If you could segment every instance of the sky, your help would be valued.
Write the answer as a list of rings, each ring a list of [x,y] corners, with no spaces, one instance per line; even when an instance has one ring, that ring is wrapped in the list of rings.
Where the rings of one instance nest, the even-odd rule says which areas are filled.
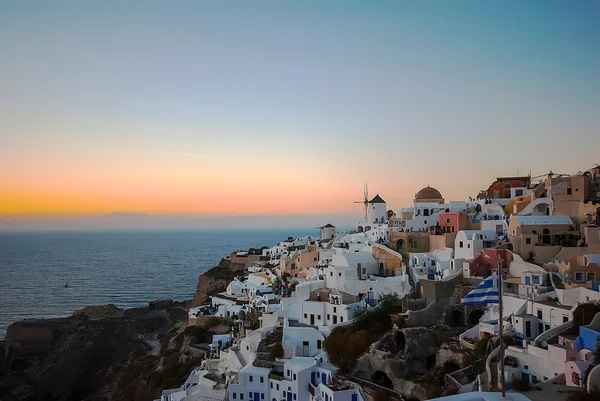
[[[330,1],[177,1],[86,2],[58,1],[0,1],[0,229],[26,229],[229,226],[313,226],[330,220],[342,225],[359,219],[364,182],[368,182],[370,196],[379,193],[393,210],[409,206],[418,189],[431,184],[449,200],[465,199],[488,187],[495,177],[519,174],[574,173],[600,163],[600,23],[599,1]]]

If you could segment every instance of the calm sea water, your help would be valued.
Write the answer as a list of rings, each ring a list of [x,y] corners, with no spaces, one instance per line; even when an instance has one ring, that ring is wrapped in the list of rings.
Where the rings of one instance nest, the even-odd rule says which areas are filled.
[[[68,316],[75,310],[84,306],[112,303],[124,308],[142,306],[155,299],[187,300],[192,298],[196,288],[198,275],[216,265],[223,256],[237,249],[246,249],[250,247],[271,246],[290,236],[317,235],[313,230],[263,230],[252,231],[138,232],[0,233],[0,339],[4,338],[6,329],[11,322],[27,318]]]

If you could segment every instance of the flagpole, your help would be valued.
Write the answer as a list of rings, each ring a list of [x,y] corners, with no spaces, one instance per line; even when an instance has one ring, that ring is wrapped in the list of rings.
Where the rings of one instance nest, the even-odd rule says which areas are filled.
[[[503,299],[502,270],[502,266],[499,262],[499,270],[498,268],[499,276],[499,320],[500,342],[500,353],[501,375],[501,384],[502,398],[503,400],[506,396],[504,355],[503,316],[503,304],[502,297]]]

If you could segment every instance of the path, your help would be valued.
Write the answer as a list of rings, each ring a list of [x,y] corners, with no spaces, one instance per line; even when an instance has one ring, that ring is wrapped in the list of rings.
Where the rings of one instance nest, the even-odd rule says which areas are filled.
[[[157,313],[163,322],[162,326],[157,330],[144,336],[147,344],[150,348],[147,355],[155,356],[159,356],[161,352],[162,345],[158,339],[159,334],[167,330],[170,325],[170,319],[166,311],[162,310],[157,312]]]

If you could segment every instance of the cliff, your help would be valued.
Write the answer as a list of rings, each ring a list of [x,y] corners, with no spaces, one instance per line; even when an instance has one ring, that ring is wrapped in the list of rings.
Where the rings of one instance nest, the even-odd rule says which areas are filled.
[[[113,306],[87,307],[68,318],[26,320],[14,323],[9,327],[0,352],[0,400],[76,400],[137,401],[157,399],[163,388],[180,386],[199,359],[182,347],[187,314],[183,304],[173,304],[163,310],[155,307],[120,310]]]
[[[221,292],[226,290],[227,286],[235,277],[244,273],[245,269],[245,263],[236,263],[227,258],[223,258],[216,267],[214,267],[198,277],[199,279],[197,289],[190,306],[194,307],[205,304],[210,301],[210,296],[216,293]]]

